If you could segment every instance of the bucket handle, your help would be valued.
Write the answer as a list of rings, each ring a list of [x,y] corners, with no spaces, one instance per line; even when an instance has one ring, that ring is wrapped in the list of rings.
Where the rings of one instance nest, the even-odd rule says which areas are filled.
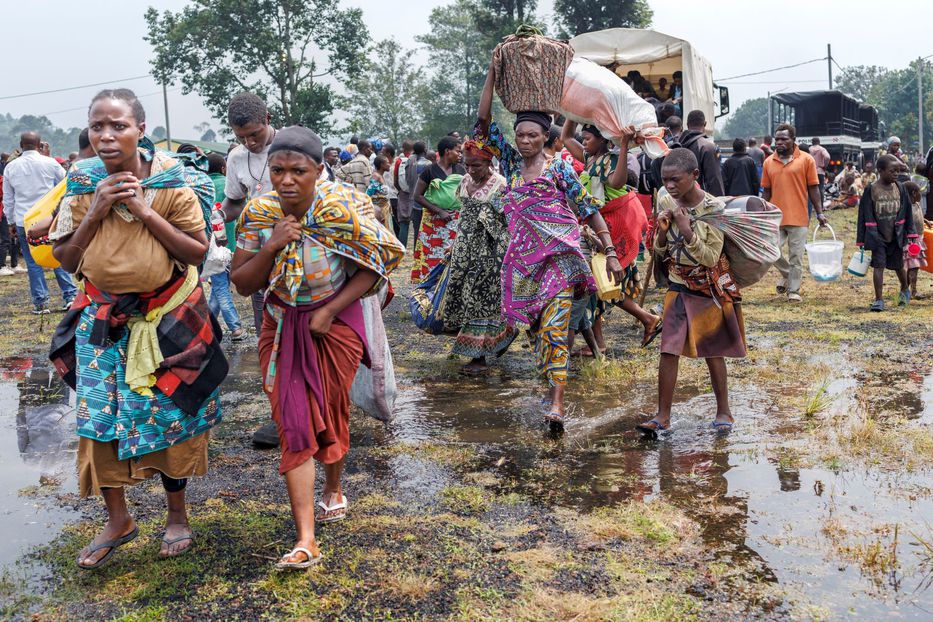
[[[825,224],[825,228],[829,229],[829,231],[833,237],[833,241],[836,241],[836,237],[832,228],[829,224]],[[817,232],[823,227],[818,227],[814,230],[812,238],[812,242],[815,243],[817,238]]]

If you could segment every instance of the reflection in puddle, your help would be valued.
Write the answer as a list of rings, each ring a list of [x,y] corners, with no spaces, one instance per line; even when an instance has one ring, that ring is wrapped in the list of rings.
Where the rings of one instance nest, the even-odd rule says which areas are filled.
[[[46,492],[71,493],[76,492],[75,458],[77,445],[73,395],[49,369],[32,368],[32,359],[9,359],[0,363],[0,461],[0,496],[3,500],[0,516],[0,531],[6,535],[0,543],[0,565],[12,562],[33,546],[47,542],[59,532],[60,527],[75,516],[74,512],[61,508],[51,499],[46,497]]]

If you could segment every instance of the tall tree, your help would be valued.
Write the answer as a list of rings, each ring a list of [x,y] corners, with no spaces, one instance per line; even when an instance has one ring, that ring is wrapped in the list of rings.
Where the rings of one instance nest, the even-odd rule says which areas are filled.
[[[8,114],[0,114],[0,150],[10,152],[19,147],[20,136],[23,132],[30,131],[39,132],[43,140],[49,143],[52,154],[58,156],[67,156],[70,152],[78,150],[78,136],[82,128],[63,129],[56,126],[45,116],[26,115],[16,118]]]
[[[721,134],[723,138],[737,138],[760,137],[768,133],[768,101],[766,97],[761,97],[747,100],[740,105],[730,116],[724,126]]]
[[[433,75],[430,80],[431,104],[426,113],[425,134],[432,140],[440,137],[453,130],[467,131],[475,121],[478,103],[490,58],[490,50],[486,49],[483,39],[477,35],[478,31],[475,18],[478,5],[476,0],[456,0],[451,4],[433,9],[429,18],[430,32],[416,38],[428,48]]]
[[[412,64],[412,52],[402,48],[394,38],[380,41],[372,46],[363,70],[347,83],[348,97],[348,110],[351,120],[347,129],[358,135],[388,137],[397,147],[403,139],[418,136],[423,127],[427,105],[427,82],[420,69]]]
[[[473,16],[479,37],[483,40],[483,47],[491,53],[495,46],[506,36],[514,33],[519,25],[526,24],[537,26],[543,30],[545,26],[536,15],[538,0],[478,0],[473,7]]]
[[[218,120],[225,120],[227,103],[232,95],[241,91],[253,91],[265,99],[277,124],[302,123],[325,135],[333,129],[332,115],[335,95],[330,85],[321,80],[327,77],[343,79],[359,72],[364,60],[363,52],[368,35],[360,9],[341,8],[339,0],[195,0],[178,13],[167,10],[161,13],[150,6],[145,15],[148,25],[147,41],[153,46],[152,72],[158,81],[170,84],[180,80],[183,93],[198,92]]]
[[[836,88],[860,101],[865,102],[870,98],[872,91],[890,73],[886,67],[861,65],[844,67],[836,79]]]
[[[588,32],[617,27],[644,28],[650,25],[654,14],[646,0],[555,0],[554,8],[557,25],[561,37],[568,38]]]

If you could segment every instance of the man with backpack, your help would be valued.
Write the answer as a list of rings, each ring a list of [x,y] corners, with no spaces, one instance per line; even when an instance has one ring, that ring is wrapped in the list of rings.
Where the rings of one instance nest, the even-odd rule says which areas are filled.
[[[682,146],[690,150],[695,155],[699,165],[700,175],[698,180],[702,189],[714,196],[720,197],[725,194],[723,183],[721,166],[717,153],[716,145],[705,136],[706,121],[704,113],[699,110],[692,110],[687,117],[687,130],[680,135],[679,141]]]

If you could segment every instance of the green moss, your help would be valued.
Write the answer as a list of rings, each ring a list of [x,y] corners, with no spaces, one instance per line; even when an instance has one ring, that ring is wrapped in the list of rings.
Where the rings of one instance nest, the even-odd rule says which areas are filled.
[[[452,512],[462,514],[472,514],[486,512],[490,506],[490,494],[483,488],[476,486],[447,486],[440,492],[440,496],[445,506]]]

